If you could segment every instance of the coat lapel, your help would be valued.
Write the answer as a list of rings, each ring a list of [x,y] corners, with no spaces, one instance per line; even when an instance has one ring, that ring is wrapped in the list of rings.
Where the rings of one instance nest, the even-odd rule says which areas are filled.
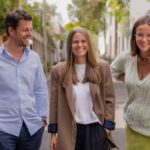
[[[70,84],[65,87],[65,88],[67,100],[68,104],[72,114],[72,115],[75,120],[75,110],[74,106],[75,108],[74,104],[73,91],[73,86],[74,85]]]
[[[102,104],[100,94],[99,88],[96,84],[90,83],[90,88],[92,97],[93,105],[94,110],[97,115],[99,119],[100,120],[101,120],[100,116],[103,116],[103,111],[101,110],[105,108],[104,107]]]
[[[93,102],[93,106],[95,102],[95,93],[96,95],[95,91],[96,92],[95,88],[95,84],[91,83],[88,85],[90,85],[90,89]]]

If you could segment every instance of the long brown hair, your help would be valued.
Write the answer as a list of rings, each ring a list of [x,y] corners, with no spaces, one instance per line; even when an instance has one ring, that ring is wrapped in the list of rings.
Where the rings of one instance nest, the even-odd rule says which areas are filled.
[[[140,50],[137,45],[136,42],[135,38],[136,30],[140,25],[144,25],[145,24],[150,25],[150,15],[147,15],[140,17],[135,23],[132,30],[131,37],[130,41],[131,53],[132,56],[139,55],[140,54]]]
[[[86,66],[86,70],[84,80],[83,82],[90,82],[98,84],[101,82],[100,69],[97,64],[97,62],[94,49],[91,41],[89,33],[83,28],[79,27],[75,27],[69,34],[67,40],[67,58],[65,66],[63,76],[62,74],[62,79],[63,85],[65,85],[69,82],[72,82],[73,84],[77,84],[79,81],[77,77],[76,71],[75,70],[75,66],[74,57],[72,53],[72,43],[73,37],[75,34],[80,32],[81,33],[85,35],[88,45],[89,49],[87,53]]]

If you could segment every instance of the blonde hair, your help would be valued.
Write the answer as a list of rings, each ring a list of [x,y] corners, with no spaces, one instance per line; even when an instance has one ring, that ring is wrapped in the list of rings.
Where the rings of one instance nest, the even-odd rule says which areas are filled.
[[[72,42],[73,38],[76,33],[82,33],[85,37],[87,41],[89,49],[87,53],[86,70],[84,80],[83,82],[90,82],[99,84],[101,81],[101,79],[99,67],[98,67],[96,58],[95,53],[90,37],[89,33],[83,28],[79,27],[75,27],[69,34],[67,40],[67,60],[65,65],[64,72],[62,76],[62,81],[65,86],[68,82],[72,82],[73,84],[77,84],[79,81],[77,77],[76,71],[75,70],[75,66],[74,57],[72,53]]]

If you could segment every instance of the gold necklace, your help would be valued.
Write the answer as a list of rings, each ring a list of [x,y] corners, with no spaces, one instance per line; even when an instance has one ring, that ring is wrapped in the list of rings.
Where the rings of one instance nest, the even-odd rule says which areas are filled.
[[[140,55],[139,56],[140,60],[145,63],[146,63],[150,62],[150,57],[144,57]]]

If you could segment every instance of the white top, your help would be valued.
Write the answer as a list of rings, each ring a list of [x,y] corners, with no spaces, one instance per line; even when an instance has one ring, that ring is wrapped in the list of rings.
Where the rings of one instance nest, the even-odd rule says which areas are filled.
[[[90,90],[89,83],[82,83],[82,82],[84,78],[85,71],[86,65],[84,64],[76,64],[75,66],[77,74],[77,76],[80,81],[78,84],[73,86],[74,91],[75,107],[76,112],[75,113],[75,118],[77,123],[86,124],[92,123],[95,122],[99,122],[99,120],[97,116],[93,110],[93,106],[91,94]]]
[[[132,57],[129,53],[130,52],[126,52],[122,54],[111,64],[112,75],[116,78],[122,73],[125,73],[125,84],[127,88],[128,94],[128,100],[124,108],[124,118],[129,126],[131,128],[135,131],[141,134],[148,136],[150,136],[150,74],[147,75],[143,80],[139,80],[137,69],[137,56]]]

